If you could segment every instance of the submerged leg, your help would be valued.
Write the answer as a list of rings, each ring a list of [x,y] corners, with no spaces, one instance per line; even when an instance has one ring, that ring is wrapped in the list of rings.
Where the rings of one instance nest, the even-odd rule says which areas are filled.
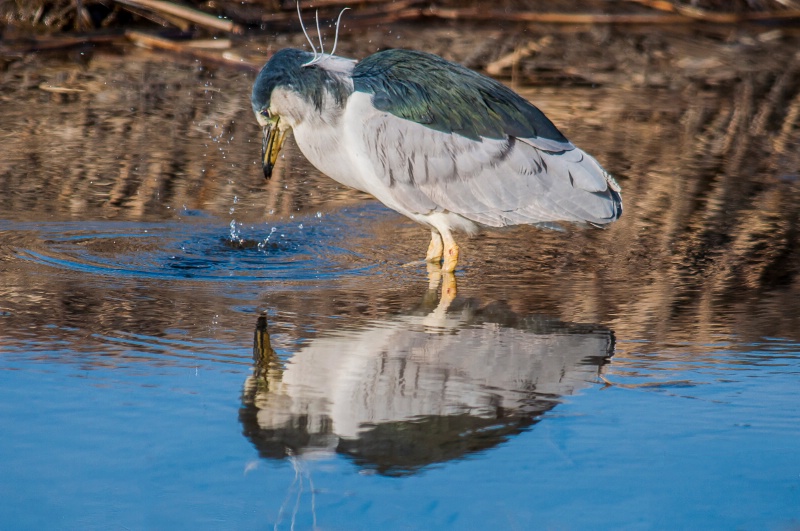
[[[444,248],[443,252],[444,258],[442,269],[443,272],[452,273],[455,269],[457,264],[459,253],[459,248],[448,229],[443,231],[440,231]]]
[[[455,298],[457,294],[456,278],[452,272],[445,272],[436,264],[428,263],[427,269],[429,277],[429,293],[435,294],[441,282],[441,293],[437,307],[426,319],[426,324],[432,324],[429,319],[443,318],[450,305]]]
[[[425,261],[439,263],[442,259],[443,253],[443,244],[441,234],[436,230],[431,228],[431,241],[428,248]]]

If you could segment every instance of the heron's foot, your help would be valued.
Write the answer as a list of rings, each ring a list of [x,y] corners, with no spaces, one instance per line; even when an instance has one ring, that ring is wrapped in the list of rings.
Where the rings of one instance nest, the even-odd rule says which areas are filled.
[[[448,273],[452,273],[456,268],[458,260],[459,254],[459,248],[457,244],[453,243],[444,250],[444,258],[442,267],[442,271]]]
[[[426,261],[434,263],[440,263],[443,256],[444,248],[441,236],[437,233],[432,233],[432,237],[427,251],[426,257]]]

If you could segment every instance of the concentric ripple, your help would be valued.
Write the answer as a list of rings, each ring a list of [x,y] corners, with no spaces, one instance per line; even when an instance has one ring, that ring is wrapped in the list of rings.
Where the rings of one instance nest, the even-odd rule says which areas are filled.
[[[352,226],[345,212],[323,217],[317,216],[274,223],[241,224],[233,220],[226,222],[215,219],[182,218],[176,221],[152,223],[130,222],[72,222],[14,223],[0,222],[0,230],[19,235],[34,233],[36,238],[17,238],[19,245],[11,244],[14,254],[18,257],[52,267],[93,274],[121,277],[205,280],[215,281],[228,278],[244,282],[278,280],[306,280],[363,274],[374,267],[374,263],[346,246],[348,239],[354,236],[363,236],[358,229]]]

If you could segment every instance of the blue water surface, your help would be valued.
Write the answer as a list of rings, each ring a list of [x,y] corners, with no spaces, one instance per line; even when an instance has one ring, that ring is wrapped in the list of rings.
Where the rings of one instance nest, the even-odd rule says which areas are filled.
[[[262,461],[242,434],[237,415],[240,388],[249,371],[247,365],[209,361],[162,367],[149,363],[85,369],[80,362],[61,361],[75,355],[68,350],[38,351],[4,349],[0,377],[0,414],[5,431],[0,443],[3,458],[2,509],[5,525],[15,529],[194,528],[210,529],[255,527],[348,529],[393,528],[644,528],[790,528],[797,525],[800,483],[796,397],[800,360],[798,344],[782,345],[786,350],[774,361],[763,351],[764,366],[740,366],[736,353],[722,354],[715,367],[699,371],[675,371],[673,375],[692,379],[692,387],[624,389],[597,384],[555,408],[538,425],[498,447],[463,460],[442,464],[408,477],[396,478],[361,472],[347,457],[299,458],[278,462]],[[216,345],[232,357],[249,357],[247,345]]]

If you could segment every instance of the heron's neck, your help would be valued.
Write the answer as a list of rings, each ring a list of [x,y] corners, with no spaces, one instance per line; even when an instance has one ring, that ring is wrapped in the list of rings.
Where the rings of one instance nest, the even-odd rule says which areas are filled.
[[[321,171],[335,178],[333,174],[337,173],[338,166],[342,163],[339,156],[343,151],[342,141],[344,136],[343,131],[343,125],[344,103],[338,101],[330,95],[326,95],[320,109],[309,107],[303,118],[293,125],[293,133],[298,146],[311,163]]]

